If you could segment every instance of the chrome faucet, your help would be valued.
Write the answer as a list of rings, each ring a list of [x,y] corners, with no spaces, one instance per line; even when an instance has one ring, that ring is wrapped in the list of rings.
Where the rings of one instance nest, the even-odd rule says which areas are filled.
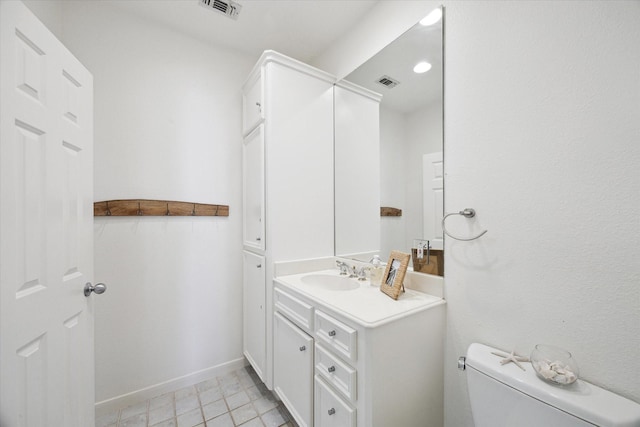
[[[340,269],[340,275],[347,275],[348,273],[349,267],[346,263],[339,260],[335,260],[337,265]]]
[[[370,270],[370,267],[363,267],[365,266],[361,267],[358,273],[358,280],[360,281],[364,281],[367,279],[366,276],[366,272]]]

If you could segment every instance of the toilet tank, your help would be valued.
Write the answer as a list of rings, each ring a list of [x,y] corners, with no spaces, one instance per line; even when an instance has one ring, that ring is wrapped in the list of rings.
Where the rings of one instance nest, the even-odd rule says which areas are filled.
[[[640,427],[640,405],[632,401],[581,380],[567,386],[556,386],[545,382],[537,377],[531,363],[521,363],[527,371],[523,371],[513,363],[500,365],[501,358],[490,353],[503,351],[480,344],[474,343],[468,349],[465,361],[469,394],[475,427],[585,427],[589,426],[616,427]]]

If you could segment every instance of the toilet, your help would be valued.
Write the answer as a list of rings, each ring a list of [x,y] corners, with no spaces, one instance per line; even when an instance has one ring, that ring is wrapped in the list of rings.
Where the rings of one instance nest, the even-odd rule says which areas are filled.
[[[587,427],[591,426],[614,427],[640,427],[640,404],[627,399],[579,379],[569,386],[558,386],[547,383],[538,377],[530,363],[521,363],[527,371],[523,371],[513,363],[500,365],[501,358],[491,353],[504,351],[473,342],[469,347],[466,356],[460,367],[466,371],[469,395],[475,427]]]

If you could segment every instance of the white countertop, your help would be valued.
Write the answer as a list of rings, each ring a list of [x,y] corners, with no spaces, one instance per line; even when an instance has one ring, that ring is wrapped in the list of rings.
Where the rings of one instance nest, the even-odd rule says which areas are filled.
[[[329,308],[349,319],[365,327],[375,327],[424,310],[441,305],[445,303],[443,299],[432,295],[408,289],[399,296],[398,300],[394,300],[382,292],[378,286],[371,286],[370,281],[359,281],[355,279],[349,279],[360,285],[357,289],[342,291],[327,290],[317,286],[305,283],[300,279],[309,274],[323,274],[339,276],[339,271],[334,269],[297,274],[280,276],[274,279],[281,285],[292,289],[316,302]]]

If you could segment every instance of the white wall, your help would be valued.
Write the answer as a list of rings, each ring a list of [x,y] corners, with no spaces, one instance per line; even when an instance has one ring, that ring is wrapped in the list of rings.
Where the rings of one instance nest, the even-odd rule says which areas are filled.
[[[445,136],[446,212],[472,207],[479,213],[475,220],[458,223],[458,234],[488,227],[489,233],[476,242],[445,241],[446,259],[445,295],[448,304],[447,348],[445,358],[445,425],[452,427],[472,426],[465,375],[456,369],[456,360],[475,341],[527,354],[537,342],[556,343],[573,351],[584,379],[640,402],[640,363],[638,341],[640,334],[640,295],[637,244],[639,235],[640,181],[638,173],[640,121],[640,59],[637,48],[640,43],[640,8],[638,2],[585,1],[550,2],[446,1]],[[372,49],[368,46],[349,45],[324,57],[357,58]],[[386,26],[406,29],[406,20],[388,19]]]
[[[230,217],[222,217],[143,217],[97,218],[95,222],[95,278],[108,284],[108,292],[96,299],[96,398],[98,402],[123,396],[138,390],[233,362],[242,363],[241,174],[241,86],[256,59],[211,47],[146,21],[122,14],[108,2],[66,2],[64,10],[64,43],[93,72],[95,85],[95,200],[138,198],[177,200],[230,205]]]
[[[527,354],[536,343],[553,343],[569,349],[578,361],[584,379],[640,402],[640,279],[637,250],[640,225],[637,213],[640,208],[640,147],[637,140],[640,133],[640,25],[640,2],[454,2],[446,10],[445,136],[446,211],[472,207],[477,210],[477,220],[468,222],[490,231],[476,243],[446,241],[446,294],[448,309],[445,394],[447,426],[471,425],[468,413],[465,376],[456,369],[456,360],[473,340]]]

